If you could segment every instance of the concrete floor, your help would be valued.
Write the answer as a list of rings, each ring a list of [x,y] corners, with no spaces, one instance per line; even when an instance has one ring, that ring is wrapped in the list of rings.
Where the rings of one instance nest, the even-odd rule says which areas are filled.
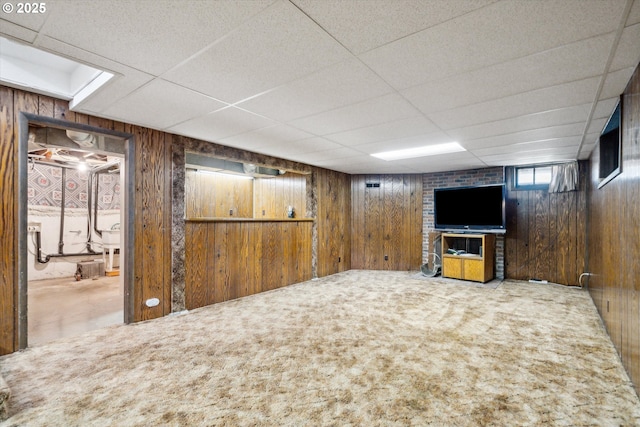
[[[114,277],[102,277],[77,281],[73,278],[67,278],[32,281],[28,282],[28,346],[32,347],[61,338],[79,334],[111,325],[123,323],[123,290],[119,276]]]

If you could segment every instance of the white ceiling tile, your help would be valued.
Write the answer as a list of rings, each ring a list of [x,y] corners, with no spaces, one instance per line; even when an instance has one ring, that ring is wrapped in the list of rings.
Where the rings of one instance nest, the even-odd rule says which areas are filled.
[[[593,117],[593,119],[599,119],[604,118],[608,120],[618,103],[620,98],[616,96],[616,97],[608,99],[604,99],[597,102]]]
[[[614,34],[607,34],[513,60],[472,71],[463,75],[458,74],[442,80],[432,81],[420,86],[407,89],[400,92],[425,114],[477,103],[583,79],[602,74],[614,38]],[[547,72],[554,69],[553,73]]]
[[[448,21],[363,54],[359,57],[394,87],[400,90],[427,82],[466,72],[557,47],[562,45],[609,32],[616,27],[624,6],[624,2],[603,2],[596,0],[570,0],[561,2],[545,0],[543,8],[540,2],[518,1],[502,1]]]
[[[342,147],[344,148],[333,148],[329,150],[319,151],[310,152],[310,153],[315,161],[322,162],[338,159],[346,159],[356,157],[361,157],[368,158],[368,156],[358,151],[354,150],[350,148]]]
[[[479,124],[466,127],[452,129],[447,131],[448,134],[458,141],[486,138],[495,135],[501,135],[535,129],[539,127],[547,127],[580,122],[584,123],[588,116],[592,104],[583,104],[580,105],[524,115],[507,119]]]
[[[129,120],[135,123],[143,122],[154,129],[164,129],[187,120],[205,115],[216,110],[226,107],[228,105],[219,101],[190,90],[160,79],[156,79],[121,99],[103,112],[107,115],[125,121]]]
[[[578,157],[579,160],[586,160],[589,158],[596,146],[596,142],[588,143],[585,142],[580,153]]]
[[[484,150],[477,150],[472,153],[485,162],[491,162],[497,159],[511,156],[516,157],[520,156],[526,158],[530,158],[538,156],[550,156],[555,154],[563,156],[563,158],[574,156],[575,158],[580,141],[576,138],[566,142],[559,140],[554,143],[549,141],[545,143],[523,144],[517,147],[513,146],[504,147],[503,151],[495,148],[491,148]]]
[[[272,120],[256,115],[234,107],[230,107],[181,123],[172,127],[168,130],[179,134],[201,139],[207,141],[216,142],[223,138],[247,132],[276,124]]]
[[[267,147],[261,148],[261,152],[271,155],[275,154],[279,156],[287,159],[299,161],[300,155],[306,155],[305,158],[310,158],[315,161],[320,159],[327,155],[336,157],[347,156],[352,152],[337,144],[319,137],[314,137],[306,139],[276,144],[272,144]]]
[[[438,131],[436,132],[404,138],[368,143],[355,146],[353,147],[368,154],[372,154],[387,151],[406,149],[438,144],[454,142],[447,134]]]
[[[338,62],[348,59],[350,55],[344,48],[289,2],[280,1],[195,57],[167,73],[162,77],[230,103],[235,103],[301,77]]]
[[[243,108],[280,121],[287,121],[319,113],[390,93],[392,89],[359,61],[355,59],[351,59],[326,68],[295,81],[276,88],[259,96],[250,99],[237,105]]]
[[[566,160],[575,160],[577,152],[577,147],[569,146],[571,147],[550,148],[535,150],[524,150],[511,153],[503,153],[483,156],[479,158],[485,163],[490,166],[497,165],[515,165],[543,163]]]
[[[460,141],[461,146],[469,150],[475,150],[481,148],[485,148],[510,145],[544,140],[578,136],[581,137],[584,131],[584,122],[577,122],[571,124],[528,130],[483,138]]]
[[[335,158],[317,161],[313,161],[320,166],[331,169],[341,171],[351,171],[348,173],[400,173],[398,166],[370,156],[360,154],[362,155],[343,158]]]
[[[30,44],[33,43],[37,36],[37,32],[10,22],[0,18],[0,26],[2,34],[18,41],[25,42]]]
[[[418,135],[431,133],[439,129],[435,125],[423,116],[421,115],[384,123],[360,128],[343,132],[327,135],[327,138],[344,145],[354,146],[362,144],[403,138]]]
[[[151,74],[158,75],[202,49],[240,24],[269,6],[273,1],[229,2],[182,2],[175,4],[164,2],[154,3],[159,7],[152,7],[149,2],[129,0],[104,0],[99,2],[89,1],[57,2],[42,30],[44,34],[80,48]]]
[[[621,37],[616,50],[615,55],[611,64],[611,70],[618,70],[623,68],[636,67],[640,61],[640,41],[640,22],[623,30]],[[635,2],[639,4],[640,2]]]
[[[281,124],[274,125],[262,128],[249,132],[225,138],[220,139],[220,143],[229,145],[240,148],[255,149],[271,145],[277,145],[303,139],[312,138],[311,134],[289,126]]]
[[[316,135],[327,135],[365,127],[387,122],[391,122],[415,116],[417,112],[415,108],[399,95],[394,93],[370,100],[347,106],[300,119],[291,121],[291,125],[307,131]]]
[[[530,141],[523,143],[512,144],[499,146],[494,146],[486,148],[478,148],[470,150],[474,155],[484,159],[487,156],[499,154],[512,154],[534,152],[542,150],[555,149],[566,149],[572,146],[576,153],[582,138],[580,134],[579,136],[575,136],[552,139],[547,139],[535,141]]]
[[[513,117],[583,104],[594,100],[600,78],[592,78],[506,97],[446,111],[429,114],[429,118],[444,130],[469,126],[480,123],[501,120]]]
[[[16,27],[19,27],[37,32],[41,29],[47,18],[55,9],[60,7],[59,2],[54,3],[38,2],[38,5],[44,4],[45,8],[45,13],[18,13],[16,3],[22,3],[23,5],[26,3],[33,4],[33,2],[7,2],[11,7],[11,12],[7,13],[3,8],[2,15],[2,19],[0,19],[2,32],[10,31]]]
[[[114,74],[115,78],[73,110],[161,129],[196,138],[351,173],[387,173],[424,172],[583,158],[590,152],[640,59],[640,1],[634,1],[622,32],[623,11],[628,0],[455,0],[449,1],[389,0],[259,0],[248,2],[100,0],[47,1],[47,16],[1,16],[0,34]],[[433,136],[458,142],[472,150],[458,156],[386,162],[367,154],[392,148],[422,145]],[[237,104],[206,115],[219,106],[216,100]],[[621,37],[614,53],[612,39],[621,30]],[[609,57],[613,58],[608,76],[603,76]]]
[[[456,153],[451,153],[434,156],[420,157],[422,158],[407,159],[391,162],[400,166],[410,168],[422,172],[455,170],[462,169],[479,168],[487,166],[483,162],[470,152],[460,152]]]
[[[312,164],[317,166],[328,167],[334,164],[343,164],[356,163],[363,159],[368,160],[369,156],[347,148],[342,148],[337,150],[333,149],[331,150],[317,151],[287,154],[289,160]]]
[[[628,18],[625,25],[628,26],[635,24],[640,23],[640,1],[635,0],[630,11]]]
[[[121,75],[116,75],[108,82],[90,96],[74,107],[74,111],[82,112],[89,111],[95,112],[99,115],[103,115],[105,110],[122,98],[151,81],[153,78],[151,75],[134,70],[129,70],[125,76]],[[144,116],[142,121],[146,123],[147,116]]]
[[[601,119],[596,119],[592,120],[587,130],[587,134],[597,133],[599,134],[604,128],[608,121],[608,118],[599,118]]]
[[[607,75],[600,95],[600,99],[606,99],[619,96],[623,93],[633,73],[635,68],[633,67],[611,72]]]
[[[293,0],[294,3],[351,51],[357,54],[388,43],[416,32],[485,6],[497,0],[448,0],[444,2],[430,2],[422,0],[403,1],[373,0],[349,2],[342,0]]]
[[[342,172],[354,174],[404,174],[419,173],[419,171],[411,168],[398,166],[399,165],[374,165],[365,162],[361,163],[331,166],[331,168]]]

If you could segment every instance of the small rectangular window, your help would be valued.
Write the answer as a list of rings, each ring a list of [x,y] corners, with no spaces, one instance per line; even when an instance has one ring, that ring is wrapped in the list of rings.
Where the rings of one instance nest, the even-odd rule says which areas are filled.
[[[539,189],[548,187],[548,186],[551,181],[551,166],[529,166],[525,167],[521,167],[515,168],[515,189]]]
[[[517,186],[521,186],[532,185],[534,184],[534,168],[521,168],[517,170]]]

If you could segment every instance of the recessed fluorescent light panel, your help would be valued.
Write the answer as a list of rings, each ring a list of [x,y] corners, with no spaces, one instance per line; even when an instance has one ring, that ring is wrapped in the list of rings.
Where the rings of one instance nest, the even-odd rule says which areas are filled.
[[[416,158],[437,155],[457,152],[466,151],[465,149],[456,142],[439,144],[413,148],[371,154],[371,156],[379,158],[388,161],[412,158]]]
[[[112,78],[113,74],[25,45],[0,37],[0,82],[8,86],[22,89],[67,100],[69,100],[72,109]]]

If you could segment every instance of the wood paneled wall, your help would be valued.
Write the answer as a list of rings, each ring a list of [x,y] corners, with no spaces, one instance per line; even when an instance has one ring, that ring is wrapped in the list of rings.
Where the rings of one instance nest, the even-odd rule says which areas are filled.
[[[253,180],[238,178],[229,175],[200,173],[193,170],[187,170],[185,176],[185,214],[187,218],[208,217],[215,217],[222,218],[227,217],[252,218],[253,212]]]
[[[318,172],[317,185],[318,200],[317,209],[318,239],[317,245],[318,255],[318,264],[317,273],[318,277],[322,277],[351,269],[351,205],[350,176],[339,172],[323,170]]]
[[[171,312],[171,231],[172,227],[171,208],[171,135],[166,133],[137,126],[125,124],[124,131],[134,136],[136,176],[135,180],[134,225],[134,247],[135,255],[133,297],[133,321],[139,321],[161,317]],[[145,301],[152,298],[159,298],[160,304],[154,307],[147,307]]]
[[[305,190],[306,176],[293,173],[289,173],[272,178],[257,178],[253,181],[254,189],[254,218],[287,218],[287,206],[293,206],[295,210],[295,218],[306,218],[306,188]]]
[[[186,278],[185,294],[186,300],[186,308],[190,309],[258,293],[311,279],[311,239],[312,221],[242,221],[218,222],[187,221],[185,230],[186,250],[185,268]]]
[[[18,292],[17,249],[18,240],[17,219],[18,194],[16,178],[18,141],[18,120],[21,112],[133,134],[135,139],[135,149],[136,188],[127,190],[136,192],[134,209],[135,255],[133,295],[134,305],[134,321],[158,317],[170,312],[170,292],[171,268],[170,245],[171,228],[170,189],[171,178],[170,155],[170,137],[164,133],[69,111],[68,102],[11,88],[0,86],[0,169],[2,173],[1,197],[0,242],[2,249],[0,261],[0,354],[10,353],[18,349],[17,317],[18,313],[17,296]],[[162,302],[157,307],[149,308],[143,302],[149,298],[158,298]]]
[[[640,66],[635,72],[622,97],[622,173],[600,189],[597,188],[599,171],[599,154],[597,146],[590,159],[589,224],[587,237],[588,245],[588,272],[592,273],[588,279],[589,291],[636,390],[640,395],[640,187]]]
[[[15,226],[17,221],[17,189],[15,180],[16,172],[16,152],[17,128],[14,116],[16,107],[13,90],[0,86],[0,174],[2,178],[2,184],[0,188],[0,343],[0,355],[12,352],[18,347],[17,326],[17,284],[18,280],[17,261],[17,231]]]
[[[579,275],[585,271],[586,227],[587,166],[585,162],[579,163],[579,189],[575,191],[549,194],[548,190],[513,190],[514,168],[509,167],[505,170],[507,189],[506,214],[507,218],[507,231],[505,241],[505,278],[527,280],[535,278],[566,285],[577,286]]]
[[[351,181],[352,205],[352,246],[351,267],[355,269],[394,270],[418,270],[421,264],[422,250],[422,175],[412,174],[403,175],[353,175]]]

